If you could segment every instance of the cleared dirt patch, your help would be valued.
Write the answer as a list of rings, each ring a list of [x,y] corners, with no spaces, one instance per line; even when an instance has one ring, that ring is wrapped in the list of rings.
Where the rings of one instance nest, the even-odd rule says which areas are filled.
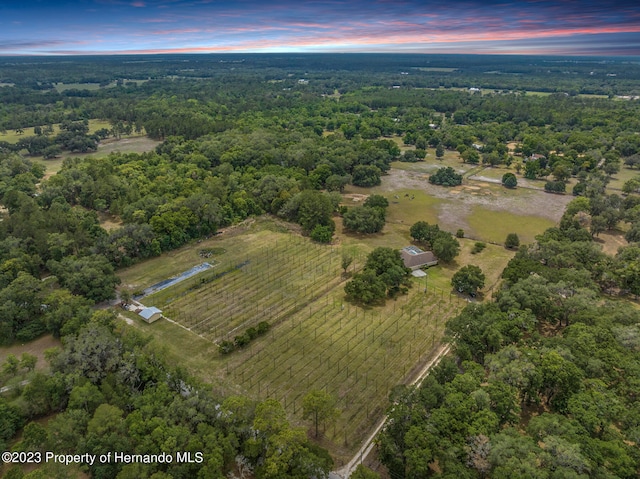
[[[44,358],[44,352],[48,349],[61,346],[60,340],[55,338],[51,335],[46,335],[24,344],[18,344],[7,347],[0,347],[0,363],[4,362],[5,358],[10,354],[12,354],[19,358],[24,352],[35,356],[39,359],[36,364],[36,370],[41,370],[46,368],[47,364]]]
[[[99,213],[98,216],[99,216],[100,226],[108,232],[123,226],[123,222],[116,216],[105,213]]]
[[[623,232],[610,232],[600,233],[598,237],[594,240],[601,245],[604,253],[613,256],[617,254],[619,248],[623,247],[628,246],[629,243],[625,240]]]
[[[101,143],[98,147],[98,152],[94,156],[106,156],[111,153],[115,152],[130,153],[141,153],[154,150],[161,142],[149,138],[145,136],[139,136],[137,137],[124,138],[117,140],[108,140]]]
[[[343,195],[344,200],[351,201],[349,202],[356,203],[362,203],[367,199],[369,195],[351,193],[353,194],[347,194]]]

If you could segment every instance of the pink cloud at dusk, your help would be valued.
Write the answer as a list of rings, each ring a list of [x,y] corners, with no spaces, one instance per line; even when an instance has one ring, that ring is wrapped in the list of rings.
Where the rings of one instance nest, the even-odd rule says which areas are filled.
[[[255,1],[167,0],[150,1],[97,0],[86,2],[86,9],[72,8],[77,2],[40,2],[37,10],[30,9],[18,2],[5,2],[0,8],[0,54],[47,54],[208,52],[323,51],[401,51],[455,53],[530,52],[583,55],[622,51],[632,55],[640,55],[640,6],[628,1],[615,1],[605,4],[594,2],[531,0],[519,2],[497,1],[451,1],[447,3],[415,0],[366,2],[359,0],[349,2],[335,0],[260,2]]]

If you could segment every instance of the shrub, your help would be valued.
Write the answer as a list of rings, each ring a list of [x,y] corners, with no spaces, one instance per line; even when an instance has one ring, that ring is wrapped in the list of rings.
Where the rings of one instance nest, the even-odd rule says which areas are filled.
[[[464,230],[462,229],[458,229],[456,232],[456,237],[459,238],[464,238]]]
[[[256,328],[252,327],[249,327],[246,331],[246,335],[252,340],[256,338],[259,334]]]
[[[270,327],[269,323],[265,321],[263,321],[257,324],[257,330],[260,335],[264,334],[269,331]]]
[[[313,229],[310,234],[311,239],[317,242],[322,243],[330,243],[332,239],[334,229],[333,225],[324,226],[322,225],[316,225]]]
[[[441,168],[434,174],[429,177],[429,183],[445,186],[459,186],[462,182],[462,175],[456,173],[452,167],[444,167],[446,168]]]
[[[368,197],[363,204],[363,206],[368,207],[375,207],[385,209],[390,205],[388,199],[381,195],[373,194]]]
[[[241,335],[235,336],[234,339],[234,343],[236,347],[236,348],[240,348],[248,344],[251,340],[251,339],[247,333],[246,332]]]
[[[411,162],[411,163],[420,161],[420,160],[417,156],[414,150],[408,150],[404,152],[404,154],[400,157],[400,161],[405,162]]]
[[[509,249],[511,249],[519,247],[520,243],[519,236],[515,233],[509,233],[506,238],[505,243],[505,247]]]
[[[486,248],[486,243],[482,242],[476,242],[474,245],[474,246],[471,251],[472,254],[476,254],[479,253]]]
[[[564,193],[566,190],[566,185],[564,181],[547,181],[544,187],[545,191],[555,193]]]
[[[219,352],[222,354],[229,354],[235,350],[244,347],[259,336],[265,334],[270,328],[269,322],[262,321],[255,327],[250,327],[242,334],[234,337],[234,341],[223,340],[218,345]]]
[[[517,180],[516,176],[512,173],[505,173],[502,178],[502,185],[508,188],[515,188],[517,185]]]
[[[228,354],[234,351],[235,350],[235,346],[233,342],[226,340],[222,340],[218,345],[219,352],[222,354]]]

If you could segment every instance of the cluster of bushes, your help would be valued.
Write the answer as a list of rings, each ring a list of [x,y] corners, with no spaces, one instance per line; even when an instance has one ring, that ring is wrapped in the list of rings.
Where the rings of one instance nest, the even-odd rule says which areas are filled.
[[[379,195],[372,195],[367,198],[362,207],[358,207],[347,209],[343,215],[343,223],[345,228],[350,231],[355,232],[368,234],[380,232],[383,228],[385,224],[386,214],[386,209],[389,204],[388,200],[383,196]]]
[[[221,354],[228,354],[249,344],[253,340],[260,336],[265,334],[269,331],[270,327],[269,323],[265,321],[261,321],[256,327],[250,327],[242,334],[234,337],[234,341],[224,340],[217,345]]]
[[[486,247],[486,243],[482,242],[475,242],[474,246],[471,251],[471,254],[477,254],[483,251]]]
[[[406,294],[410,285],[409,276],[410,270],[404,266],[400,251],[385,247],[378,247],[368,255],[363,271],[354,275],[351,281],[346,284],[344,288],[347,300],[362,304],[383,304],[386,296],[394,297],[399,293]]]
[[[555,193],[565,193],[566,189],[566,183],[563,181],[547,181],[545,184],[544,189],[545,191]]]
[[[462,175],[456,173],[452,167],[444,167],[446,168],[441,168],[434,174],[429,177],[429,182],[433,184],[445,186],[459,186],[462,182]]]
[[[405,151],[403,155],[398,159],[402,162],[410,162],[410,163],[422,161],[426,156],[426,150],[417,148],[414,150],[409,150]]]
[[[439,260],[447,263],[452,261],[460,252],[460,243],[455,239],[451,233],[441,230],[437,224],[431,225],[424,221],[418,221],[410,227],[410,236],[417,242],[430,248]],[[461,239],[464,235],[464,231],[459,229],[456,235]]]

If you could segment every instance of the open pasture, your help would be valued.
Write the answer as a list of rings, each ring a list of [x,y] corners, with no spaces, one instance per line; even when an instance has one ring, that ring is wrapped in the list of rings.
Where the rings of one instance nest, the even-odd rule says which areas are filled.
[[[62,167],[63,163],[66,158],[81,158],[85,157],[102,158],[106,157],[112,153],[142,153],[151,151],[161,142],[142,136],[133,136],[116,140],[115,139],[104,141],[98,144],[98,149],[96,152],[84,153],[74,153],[64,152],[61,156],[51,159],[44,159],[42,156],[30,157],[33,161],[44,164],[46,169],[45,178],[47,178],[58,172]]]
[[[640,170],[630,168],[623,166],[620,171],[611,177],[611,180],[607,186],[608,193],[612,194],[614,193],[620,195],[625,182],[631,179],[640,177]]]
[[[0,141],[5,141],[11,143],[17,143],[21,138],[35,135],[34,127],[23,128],[23,133],[19,133],[14,130],[8,130],[4,132],[0,132]],[[89,133],[94,133],[103,128],[109,129],[110,125],[108,121],[96,119],[91,119],[89,122]],[[60,133],[60,124],[53,124],[53,135]]]

